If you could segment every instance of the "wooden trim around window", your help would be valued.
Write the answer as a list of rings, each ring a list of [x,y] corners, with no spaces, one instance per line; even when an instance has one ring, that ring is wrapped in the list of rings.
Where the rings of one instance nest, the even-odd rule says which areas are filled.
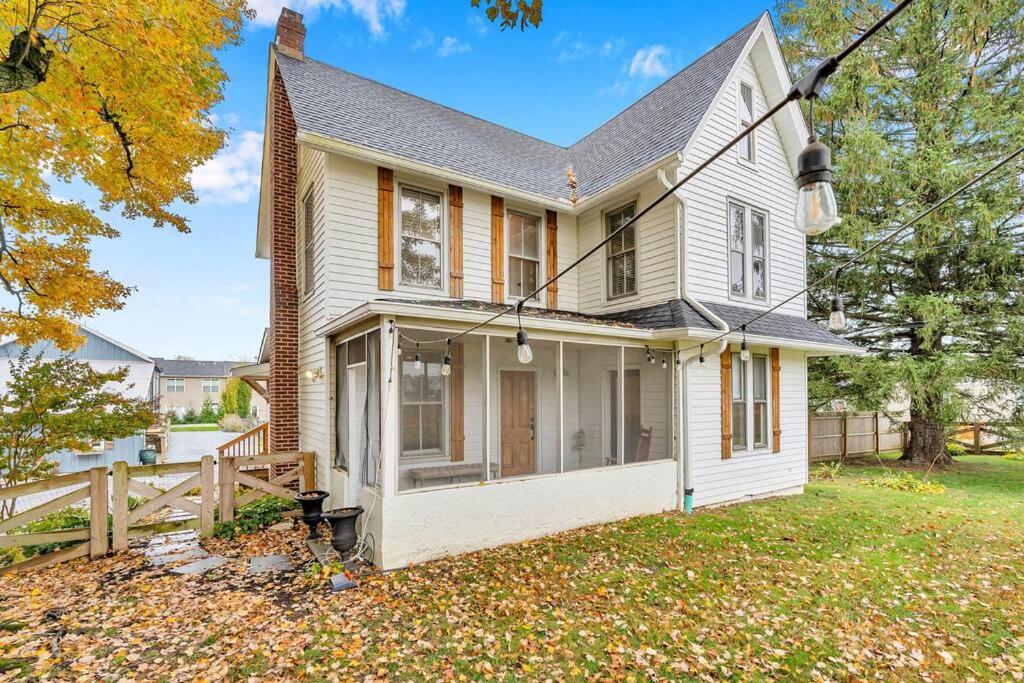
[[[491,256],[492,278],[492,303],[505,303],[505,291],[504,286],[505,282],[504,243],[505,207],[503,198],[491,195]]]
[[[781,418],[780,395],[780,372],[781,368],[780,359],[780,348],[770,348],[771,378],[771,403],[773,434],[773,453],[779,453],[781,450]]]
[[[384,167],[378,167],[378,287],[382,290],[394,290],[394,183],[392,170]]]
[[[546,279],[550,280],[558,274],[558,242],[557,238],[558,228],[558,219],[557,212],[552,210],[546,210],[545,214],[547,234],[546,247]],[[558,282],[554,281],[547,288],[547,308],[554,309],[558,308]]]
[[[721,456],[722,460],[731,458],[732,452],[732,395],[731,391],[732,383],[731,373],[732,369],[732,351],[728,347],[720,354],[721,382]]]
[[[450,297],[459,299],[463,298],[463,187],[455,185],[449,185],[449,245]]]
[[[464,425],[464,348],[462,343],[452,343],[452,365],[449,388],[450,436],[450,461],[455,462],[464,461],[465,430]]]

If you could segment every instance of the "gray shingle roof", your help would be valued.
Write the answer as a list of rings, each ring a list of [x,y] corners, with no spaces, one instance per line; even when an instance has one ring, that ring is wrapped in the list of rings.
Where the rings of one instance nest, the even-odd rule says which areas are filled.
[[[579,184],[577,192],[581,198],[594,194],[684,148],[757,23],[756,19],[648,94],[569,148],[551,144],[309,58],[299,60],[277,52],[277,60],[296,122],[299,129],[538,195],[568,199],[570,191],[566,183],[566,168],[572,164]]]
[[[230,374],[230,369],[240,363],[233,361],[183,360],[176,359],[154,358],[160,372],[166,376],[179,377],[224,377]]]
[[[714,324],[681,298],[664,303],[605,315],[588,315],[567,311],[524,306],[523,317],[530,317],[649,330],[660,330],[690,328],[718,329]],[[801,317],[771,312],[747,326],[747,332],[753,335],[857,348],[854,344]],[[506,305],[474,300],[427,300],[386,298],[379,301],[415,304],[433,307],[494,313],[506,309]],[[707,302],[701,303],[727,323],[731,329],[736,330],[761,311],[754,308]]]

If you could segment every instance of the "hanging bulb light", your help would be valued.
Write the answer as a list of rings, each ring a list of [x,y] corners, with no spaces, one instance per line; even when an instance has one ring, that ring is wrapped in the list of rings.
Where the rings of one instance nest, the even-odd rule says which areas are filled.
[[[667,361],[667,357],[663,356],[661,363],[661,369],[667,369],[668,366]]]
[[[416,352],[414,358],[414,368],[418,371],[422,369],[422,361],[421,356],[419,350],[419,344],[417,341],[416,348]]]
[[[451,340],[450,337],[447,341],[447,352],[444,357],[441,369],[441,374],[446,377],[451,375],[452,370],[451,347]]]
[[[829,321],[829,327],[834,331],[842,331],[846,325],[846,317],[844,309],[843,299],[837,291],[832,298],[831,303],[831,311]]]
[[[706,369],[706,362],[703,351],[704,351],[704,345],[702,344],[700,345],[699,358],[698,365],[700,369]]]
[[[743,332],[743,337],[741,343],[741,350],[740,355],[741,361],[746,362],[750,360],[750,353],[745,335],[746,326],[744,324],[741,328]]]
[[[653,365],[655,362],[655,357],[650,348],[645,345],[645,349],[648,363]]]
[[[523,364],[528,364],[532,362],[533,358],[532,350],[528,342],[528,336],[524,329],[519,328],[516,336],[517,346],[517,357],[519,362]]]
[[[815,236],[823,233],[840,222],[832,181],[831,153],[827,145],[817,140],[813,130],[813,107],[814,97],[809,99],[810,134],[807,146],[799,153],[796,182],[798,193],[795,220],[796,228],[808,236]]]

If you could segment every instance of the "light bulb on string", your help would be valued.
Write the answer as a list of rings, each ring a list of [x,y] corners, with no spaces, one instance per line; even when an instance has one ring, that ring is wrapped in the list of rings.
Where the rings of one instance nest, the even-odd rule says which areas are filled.
[[[441,369],[441,374],[446,377],[451,375],[452,369],[451,346],[451,340],[450,337],[447,341],[447,352],[444,357]]]
[[[740,357],[741,361],[746,362],[750,360],[750,353],[745,335],[746,331],[746,324],[741,327],[743,334],[741,344],[741,348]]]

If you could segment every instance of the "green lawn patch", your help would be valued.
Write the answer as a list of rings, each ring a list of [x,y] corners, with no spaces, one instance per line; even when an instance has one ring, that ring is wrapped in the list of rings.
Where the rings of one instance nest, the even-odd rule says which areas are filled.
[[[219,425],[215,424],[184,424],[180,425],[170,425],[170,432],[207,432],[220,431]]]

